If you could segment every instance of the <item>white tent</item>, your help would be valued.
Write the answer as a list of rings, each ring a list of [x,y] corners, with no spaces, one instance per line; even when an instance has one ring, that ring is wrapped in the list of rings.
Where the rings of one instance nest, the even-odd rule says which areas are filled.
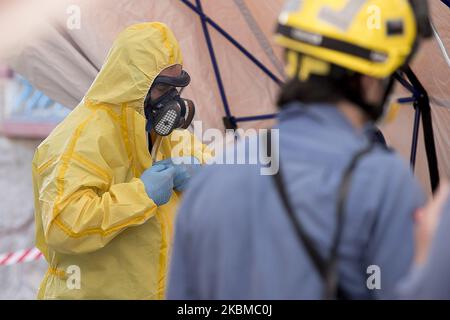
[[[98,72],[113,40],[120,31],[130,24],[146,21],[162,21],[170,26],[179,40],[184,54],[186,68],[193,78],[192,84],[184,93],[195,101],[199,111],[197,117],[203,121],[205,127],[223,128],[222,117],[227,116],[233,120],[258,120],[250,117],[275,113],[274,105],[278,89],[277,80],[283,80],[282,51],[271,42],[277,16],[283,4],[284,0],[114,0],[74,0],[52,11],[53,15],[37,33],[21,42],[19,49],[12,50],[9,60],[15,69],[51,98],[71,108],[75,107],[82,98]],[[445,59],[445,47],[450,48],[450,9],[446,5],[449,0],[437,1],[432,1],[432,14],[435,26],[440,35],[441,42],[432,40],[425,44],[412,67],[430,96],[435,140],[440,176],[450,177],[450,130],[447,125],[450,121],[450,68]],[[409,160],[410,154],[414,120],[414,108],[409,104],[403,106],[396,120],[383,128],[389,143]],[[420,135],[418,143],[416,172],[425,187],[429,191],[429,175],[424,140]],[[257,121],[245,121],[236,123],[241,127],[267,126],[271,122]],[[73,28],[73,19],[80,15],[80,25]],[[403,97],[409,94],[400,88],[397,97]]]

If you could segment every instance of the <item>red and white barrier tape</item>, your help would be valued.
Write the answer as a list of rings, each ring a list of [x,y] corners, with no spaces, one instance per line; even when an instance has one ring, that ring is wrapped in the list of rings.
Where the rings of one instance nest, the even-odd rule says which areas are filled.
[[[0,254],[0,266],[5,266],[35,261],[41,258],[42,257],[42,253],[36,248],[31,248],[33,249],[26,249],[20,250],[16,252],[12,252],[8,253]]]

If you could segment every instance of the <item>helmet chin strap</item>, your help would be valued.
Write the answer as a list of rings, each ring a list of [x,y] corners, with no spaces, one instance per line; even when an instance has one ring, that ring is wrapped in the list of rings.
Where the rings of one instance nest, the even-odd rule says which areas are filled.
[[[345,93],[345,98],[349,101],[355,104],[361,108],[367,115],[372,122],[377,122],[382,116],[384,112],[385,105],[389,96],[392,92],[394,85],[394,75],[392,75],[387,79],[387,83],[385,85],[382,100],[377,104],[373,104],[366,101],[363,96],[363,90],[359,89],[353,90],[347,90]]]

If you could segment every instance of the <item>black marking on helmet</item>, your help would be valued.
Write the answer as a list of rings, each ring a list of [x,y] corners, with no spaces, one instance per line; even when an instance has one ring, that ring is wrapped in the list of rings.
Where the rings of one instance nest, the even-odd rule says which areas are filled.
[[[386,22],[387,26],[386,25],[387,34],[388,36],[392,36],[403,35],[404,33],[404,24],[403,20],[399,19],[395,19],[397,20],[389,20]]]
[[[373,62],[381,63],[386,61],[388,57],[387,53],[379,51],[372,50],[340,40],[328,37],[318,34],[284,25],[278,24],[276,33],[293,40],[314,46],[332,50],[351,55]]]

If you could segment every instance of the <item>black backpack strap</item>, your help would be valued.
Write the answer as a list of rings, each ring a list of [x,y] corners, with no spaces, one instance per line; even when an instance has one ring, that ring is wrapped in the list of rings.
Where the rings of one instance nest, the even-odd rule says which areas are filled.
[[[281,171],[281,165],[277,174],[273,175],[273,179],[275,183],[278,193],[283,204],[284,208],[298,238],[303,245],[305,249],[310,257],[316,269],[324,280],[326,278],[327,270],[327,264],[324,258],[320,256],[320,255],[316,249],[314,244],[303,228],[296,216],[295,212],[291,204],[285,185]]]
[[[345,207],[347,203],[353,175],[356,167],[359,162],[364,156],[372,151],[375,145],[372,141],[370,144],[355,154],[344,172],[338,191],[338,197],[336,210],[337,218],[337,228],[334,236],[333,243],[328,264],[326,290],[325,296],[331,299],[336,296],[337,292],[340,292],[340,295],[345,295],[343,291],[338,285],[338,272],[337,268],[338,260],[338,249],[341,241],[345,219]]]
[[[371,143],[369,146],[363,149],[356,154],[345,171],[339,189],[337,208],[337,229],[334,236],[332,249],[328,260],[321,256],[313,242],[306,232],[303,228],[293,208],[285,186],[281,164],[280,162],[278,172],[272,177],[286,213],[301,244],[303,245],[316,269],[325,283],[324,299],[347,298],[343,289],[339,286],[338,279],[337,265],[338,257],[338,249],[342,236],[345,214],[345,206],[350,188],[352,175],[356,166],[361,158],[372,150],[375,145]],[[271,136],[269,131],[267,139],[268,147],[271,146]],[[268,149],[269,153],[273,150]]]

